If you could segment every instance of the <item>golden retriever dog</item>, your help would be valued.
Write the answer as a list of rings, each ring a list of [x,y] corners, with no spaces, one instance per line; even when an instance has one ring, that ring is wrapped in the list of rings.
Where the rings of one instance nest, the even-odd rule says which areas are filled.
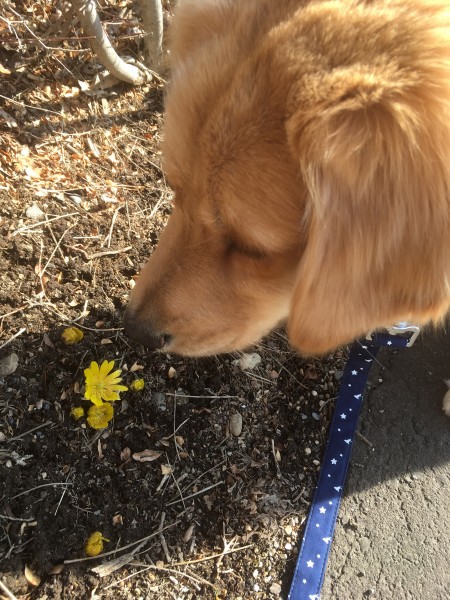
[[[179,0],[170,31],[171,79],[167,94],[163,151],[164,169],[175,196],[173,212],[152,257],[142,270],[125,313],[125,327],[132,336],[147,346],[184,355],[199,356],[245,348],[286,319],[290,341],[302,354],[321,354],[372,330],[400,321],[422,323],[441,320],[450,308],[450,8],[448,0]]]

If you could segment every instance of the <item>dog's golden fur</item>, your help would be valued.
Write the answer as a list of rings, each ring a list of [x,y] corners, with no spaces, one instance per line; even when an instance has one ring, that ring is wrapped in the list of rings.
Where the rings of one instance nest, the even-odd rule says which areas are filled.
[[[155,252],[143,270],[131,297],[127,318],[141,333],[140,338],[165,335],[166,349],[182,354],[201,355],[244,348],[287,317],[290,342],[303,353],[322,353],[371,330],[403,319],[422,323],[443,318],[450,306],[450,8],[447,0],[179,0],[171,31],[172,75],[167,97],[163,157],[168,180],[175,192],[175,207]]]

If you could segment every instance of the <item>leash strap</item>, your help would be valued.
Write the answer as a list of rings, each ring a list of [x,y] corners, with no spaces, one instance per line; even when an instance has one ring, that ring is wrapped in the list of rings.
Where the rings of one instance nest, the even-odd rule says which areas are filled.
[[[313,501],[310,510],[289,594],[287,600],[319,600],[327,562],[343,491],[364,390],[370,370],[380,346],[395,348],[403,348],[410,344],[411,340],[402,336],[383,333],[376,333],[370,341],[366,339],[353,343],[344,371],[320,474]]]

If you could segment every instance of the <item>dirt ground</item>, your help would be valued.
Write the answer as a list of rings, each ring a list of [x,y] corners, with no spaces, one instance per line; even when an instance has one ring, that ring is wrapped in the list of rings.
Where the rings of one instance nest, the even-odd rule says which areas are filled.
[[[58,4],[43,0],[36,2],[9,2],[0,11],[0,253],[0,370],[4,368],[0,383],[0,578],[13,596],[37,599],[76,598],[244,599],[284,597],[293,571],[300,534],[316,480],[345,353],[340,351],[322,360],[302,361],[292,352],[281,330],[253,349],[262,360],[253,368],[241,368],[239,354],[196,360],[149,353],[129,340],[122,331],[122,313],[140,268],[153,249],[170,212],[171,193],[161,172],[158,145],[161,133],[164,81],[157,80],[137,88],[121,84],[106,90],[93,90],[91,82],[101,68],[76,25],[62,38],[57,36]],[[92,430],[85,418],[75,421],[70,412],[76,406],[89,407],[84,397],[84,368],[106,359],[115,361],[127,386],[140,377],[145,380],[144,390],[123,392],[109,428]],[[102,16],[120,51],[137,54],[136,25],[129,12],[131,3],[104,2]],[[85,542],[96,530],[108,539],[99,558],[86,559]],[[60,334],[73,323],[85,333],[82,342],[66,346]],[[158,451],[159,457],[147,463],[134,460],[133,454],[145,450]],[[47,49],[34,36],[45,37]]]

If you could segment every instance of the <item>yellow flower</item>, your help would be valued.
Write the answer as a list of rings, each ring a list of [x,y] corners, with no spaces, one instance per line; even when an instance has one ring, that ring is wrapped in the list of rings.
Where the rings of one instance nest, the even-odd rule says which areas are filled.
[[[74,407],[73,409],[72,407],[71,414],[72,418],[77,421],[78,420],[82,417],[84,416],[84,409],[81,407]]]
[[[144,387],[145,384],[144,379],[136,379],[138,380],[134,380],[130,385],[131,388],[135,391],[141,391]]]
[[[114,367],[114,361],[109,362],[105,359],[99,368],[98,362],[93,361],[88,369],[84,370],[86,386],[85,397],[97,406],[101,406],[103,400],[110,402],[110,401],[120,400],[119,391],[127,391],[128,387],[118,384],[122,380],[120,376],[121,370],[117,370],[111,373],[110,372]]]
[[[82,331],[76,327],[68,327],[62,332],[61,337],[67,345],[71,345],[75,344],[79,342],[83,339],[84,335]]]
[[[88,411],[87,421],[90,426],[95,429],[103,429],[107,427],[109,422],[113,418],[114,412],[112,405],[107,403],[103,403],[100,405],[91,406]]]
[[[90,535],[87,541],[85,548],[86,555],[91,557],[99,555],[103,549],[103,541],[109,542],[108,538],[104,538],[101,532],[97,531]]]

